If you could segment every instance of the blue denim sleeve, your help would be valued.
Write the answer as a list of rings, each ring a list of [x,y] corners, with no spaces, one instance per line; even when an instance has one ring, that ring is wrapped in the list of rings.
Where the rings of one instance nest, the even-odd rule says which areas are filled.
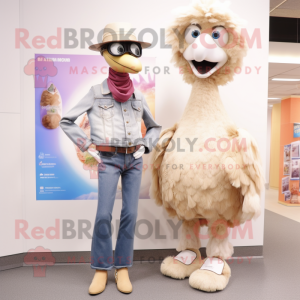
[[[147,130],[144,138],[145,144],[145,152],[146,154],[151,152],[154,146],[157,144],[162,127],[158,124],[155,121],[152,115],[149,107],[143,95],[142,94],[143,114],[143,119]]]
[[[94,100],[94,94],[91,88],[90,91],[79,101],[77,105],[76,105],[61,119],[60,123],[60,127],[65,133],[73,142],[73,143],[77,145],[82,152],[86,151],[92,142],[78,125],[74,123],[78,117],[89,110],[93,106]]]

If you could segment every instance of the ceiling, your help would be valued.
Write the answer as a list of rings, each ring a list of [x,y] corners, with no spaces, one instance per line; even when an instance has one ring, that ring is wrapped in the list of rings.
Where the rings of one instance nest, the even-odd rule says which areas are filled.
[[[298,0],[288,0],[284,2],[284,0],[270,0],[270,11],[272,11],[270,14],[270,16],[286,17],[296,18],[300,18],[300,1]],[[275,9],[276,10],[272,10],[277,6],[279,7]]]
[[[300,82],[295,82],[273,81],[272,78],[295,78],[300,79],[300,64],[273,63],[269,63],[269,79],[268,98],[280,98],[278,99],[268,99],[269,104],[280,102],[282,97],[286,97],[290,95],[300,95]],[[295,18],[300,18],[300,0],[270,0],[270,16],[286,17]],[[278,7],[275,9],[273,8]]]
[[[270,99],[267,101],[271,104],[276,103],[281,101],[281,98],[291,95],[300,95],[300,81],[298,82],[272,81],[273,78],[291,78],[300,79],[300,64],[273,63],[269,63],[269,79],[268,98],[280,98],[274,100]]]

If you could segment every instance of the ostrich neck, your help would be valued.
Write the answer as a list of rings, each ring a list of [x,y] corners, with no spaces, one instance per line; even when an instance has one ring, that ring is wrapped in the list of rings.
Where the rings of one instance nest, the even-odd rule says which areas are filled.
[[[191,94],[180,121],[180,125],[188,126],[189,125],[194,125],[200,123],[204,123],[208,124],[215,123],[226,123],[231,122],[229,118],[222,102],[220,98],[218,87],[217,85],[208,80],[198,80],[193,84]]]

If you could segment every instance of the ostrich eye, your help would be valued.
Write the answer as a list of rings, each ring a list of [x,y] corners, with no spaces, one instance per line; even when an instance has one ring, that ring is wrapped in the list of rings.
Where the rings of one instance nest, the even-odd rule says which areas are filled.
[[[187,27],[185,31],[185,41],[189,44],[191,44],[195,42],[196,38],[198,38],[199,37],[201,33],[200,28],[196,25],[191,25]]]
[[[219,39],[220,35],[219,31],[215,31],[212,33],[212,37],[215,39]]]
[[[130,49],[133,54],[138,57],[141,56],[140,49],[138,46],[139,45],[137,45],[133,43],[133,44],[130,45]]]
[[[222,48],[223,47],[228,43],[228,39],[229,39],[227,30],[224,27],[220,26],[219,26],[214,28],[211,35],[214,40],[214,41],[218,46]]]
[[[194,30],[191,34],[193,38],[197,38],[200,34],[200,31],[198,30]]]
[[[109,48],[112,55],[118,55],[116,56],[122,55],[125,51],[125,50],[122,44],[120,43],[111,43],[113,44],[109,45]]]

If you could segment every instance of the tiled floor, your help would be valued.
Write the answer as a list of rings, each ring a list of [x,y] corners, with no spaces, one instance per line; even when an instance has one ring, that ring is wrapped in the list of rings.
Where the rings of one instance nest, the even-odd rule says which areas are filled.
[[[264,253],[264,259],[258,258],[251,259],[251,263],[246,260],[241,262],[235,261],[231,264],[232,276],[226,289],[222,292],[211,294],[192,289],[189,285],[188,280],[174,280],[163,276],[159,270],[161,264],[155,263],[135,262],[134,266],[130,271],[130,275],[134,288],[133,294],[124,295],[117,291],[114,281],[113,272],[109,272],[109,278],[107,287],[103,294],[97,296],[93,299],[131,299],[135,300],[170,299],[174,300],[191,299],[206,299],[239,300],[266,299],[279,300],[286,299],[293,300],[300,299],[299,271],[300,261],[299,251],[300,245],[299,233],[300,229],[300,208],[294,207],[287,207],[277,203],[278,190],[266,190],[265,230]],[[30,267],[17,268],[0,272],[0,300],[30,300],[41,299],[46,300],[91,299],[87,292],[88,287],[93,276],[93,271],[88,264],[79,264],[75,265],[56,265],[45,269],[45,277],[34,277],[34,270]]]
[[[300,223],[300,207],[289,207],[278,203],[278,190],[272,189],[266,189],[265,208],[265,209],[283,216],[292,220],[296,221]]]
[[[285,299],[292,300],[300,299],[299,271],[300,261],[299,251],[300,245],[299,235],[300,227],[299,223],[272,212],[265,210],[265,229],[264,258],[254,258],[249,262],[247,258],[240,262],[235,260],[231,263],[232,275],[227,287],[224,291],[212,294],[201,292],[190,287],[188,279],[182,280],[176,280],[163,276],[160,272],[160,263],[136,262],[130,270],[130,275],[133,285],[133,294],[125,295],[117,291],[113,276],[113,271],[109,272],[107,288],[102,294],[93,297],[93,299],[118,300],[149,300],[180,300],[184,299],[215,300],[270,300],[281,300]],[[75,265],[62,265],[48,266],[43,277],[34,277],[34,271],[32,267],[25,267],[12,269],[0,272],[0,300],[77,300],[92,299],[87,292],[88,287],[93,277],[94,272],[88,264],[79,264]]]

